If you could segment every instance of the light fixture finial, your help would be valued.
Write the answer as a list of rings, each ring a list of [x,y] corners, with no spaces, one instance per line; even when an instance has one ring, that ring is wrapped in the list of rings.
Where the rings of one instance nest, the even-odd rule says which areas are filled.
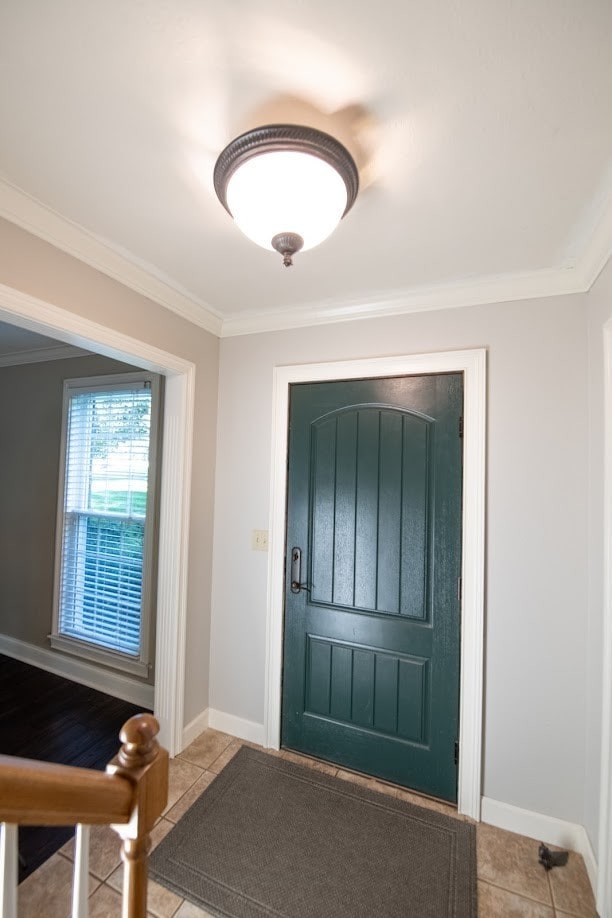
[[[304,244],[304,240],[299,234],[293,233],[279,233],[274,236],[271,241],[272,247],[283,256],[283,264],[288,267],[293,265],[292,256],[302,249]]]

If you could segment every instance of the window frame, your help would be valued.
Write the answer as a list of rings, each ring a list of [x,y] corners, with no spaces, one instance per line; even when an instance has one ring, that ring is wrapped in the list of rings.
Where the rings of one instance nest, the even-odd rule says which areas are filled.
[[[148,677],[153,665],[152,645],[154,614],[153,604],[154,588],[153,579],[154,569],[156,521],[158,510],[158,460],[160,456],[160,380],[159,375],[145,371],[65,379],[63,384],[62,415],[58,476],[58,491],[55,544],[52,630],[48,637],[54,649],[140,677]],[[68,422],[70,401],[74,393],[101,392],[139,387],[149,387],[151,392],[151,411],[149,441],[149,461],[147,481],[147,508],[144,524],[140,635],[140,645],[138,656],[100,646],[87,640],[64,634],[60,631],[60,601],[65,523],[66,464],[68,448]]]

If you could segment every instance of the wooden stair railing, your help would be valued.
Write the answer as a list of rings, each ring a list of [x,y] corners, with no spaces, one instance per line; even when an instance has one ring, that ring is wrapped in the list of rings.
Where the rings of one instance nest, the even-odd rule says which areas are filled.
[[[147,859],[150,846],[149,832],[167,804],[168,786],[168,753],[156,742],[159,726],[154,717],[148,714],[139,714],[127,721],[120,732],[121,748],[103,772],[0,755],[0,821],[3,825],[3,849],[12,827],[16,825],[83,825],[110,824],[122,839],[121,855],[124,865],[122,917],[127,918],[143,918],[146,914],[147,880]],[[0,910],[3,916],[14,913],[15,905],[8,887],[6,873],[1,867],[2,892],[0,896]]]

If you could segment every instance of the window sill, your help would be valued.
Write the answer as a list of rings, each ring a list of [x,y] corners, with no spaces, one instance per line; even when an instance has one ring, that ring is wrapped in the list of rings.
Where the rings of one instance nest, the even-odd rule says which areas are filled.
[[[51,646],[55,649],[92,662],[101,664],[129,674],[145,677],[149,675],[149,664],[135,658],[82,641],[58,634],[50,634],[49,638]]]

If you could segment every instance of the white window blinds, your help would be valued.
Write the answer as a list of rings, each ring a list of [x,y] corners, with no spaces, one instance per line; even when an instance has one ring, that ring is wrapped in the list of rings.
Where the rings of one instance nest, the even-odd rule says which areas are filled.
[[[59,518],[61,530],[60,560],[57,590],[56,635],[91,645],[144,662],[143,615],[146,558],[145,543],[149,505],[152,416],[152,395],[150,379],[140,379],[99,386],[76,386],[68,380],[65,393],[65,457],[63,473],[63,495]]]

